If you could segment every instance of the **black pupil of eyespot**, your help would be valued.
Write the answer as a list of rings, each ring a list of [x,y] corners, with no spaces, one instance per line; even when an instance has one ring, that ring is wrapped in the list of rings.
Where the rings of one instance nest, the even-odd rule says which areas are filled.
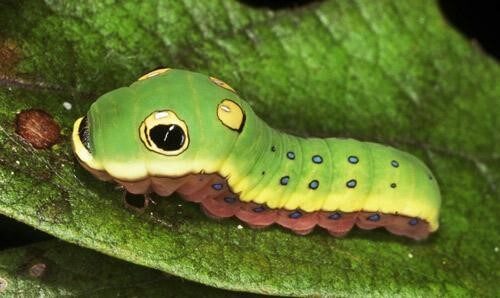
[[[181,127],[177,125],[173,124],[167,125],[160,124],[155,126],[149,131],[149,135],[151,139],[155,144],[159,148],[166,151],[174,151],[180,149],[183,145],[185,140],[185,136],[183,131]]]

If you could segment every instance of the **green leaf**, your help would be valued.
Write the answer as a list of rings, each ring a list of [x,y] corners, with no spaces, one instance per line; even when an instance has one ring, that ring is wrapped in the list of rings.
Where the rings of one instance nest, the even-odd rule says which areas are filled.
[[[251,7],[236,1],[144,1],[140,3],[106,1],[83,4],[55,1],[2,4],[0,8],[0,34],[5,37],[0,47],[3,63],[0,82],[6,87],[0,94],[0,212],[65,240],[129,261],[220,288],[280,295],[404,295],[495,296],[499,291],[498,248],[499,242],[500,118],[498,106],[500,69],[498,64],[453,30],[443,19],[435,1],[319,1],[291,9],[273,10]],[[441,229],[428,240],[418,243],[379,231],[353,231],[345,239],[336,239],[319,230],[308,236],[300,237],[278,227],[262,230],[240,229],[236,220],[214,221],[205,217],[195,205],[173,198],[160,199],[145,214],[136,214],[124,208],[120,191],[93,178],[74,162],[69,142],[72,121],[86,112],[92,101],[102,93],[130,83],[142,74],[159,66],[186,68],[216,75],[228,82],[273,126],[302,135],[351,137],[390,144],[419,156],[432,168],[441,187],[443,199]],[[34,150],[15,134],[13,124],[16,112],[34,106],[52,113],[63,128],[64,140],[51,150]],[[62,107],[65,100],[74,106],[69,112]]]
[[[225,297],[228,292],[179,279],[168,275],[156,270],[150,269],[105,256],[96,252],[55,240],[45,242],[0,252],[0,294],[12,297],[58,297],[62,296],[113,297],[121,296],[130,297],[198,297],[202,291],[204,297]],[[245,297],[250,296],[231,293],[230,297]]]

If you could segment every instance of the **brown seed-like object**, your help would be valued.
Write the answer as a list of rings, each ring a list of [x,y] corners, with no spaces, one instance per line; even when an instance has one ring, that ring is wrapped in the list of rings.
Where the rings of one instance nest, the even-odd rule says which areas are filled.
[[[43,263],[37,263],[33,265],[28,269],[28,272],[31,277],[40,278],[45,272],[47,268],[47,265]]]
[[[35,149],[47,149],[59,141],[60,137],[60,125],[55,121],[51,115],[44,111],[39,109],[30,109],[28,110],[24,110],[19,113],[16,118],[16,133],[32,145]]]

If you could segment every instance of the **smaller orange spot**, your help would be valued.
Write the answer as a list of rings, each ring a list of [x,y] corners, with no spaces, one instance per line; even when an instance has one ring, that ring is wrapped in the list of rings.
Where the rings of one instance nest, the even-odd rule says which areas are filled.
[[[214,77],[209,77],[212,82],[219,86],[232,92],[236,93],[236,92],[233,88],[223,81]]]
[[[169,68],[161,68],[163,69],[158,69],[148,73],[142,76],[137,80],[141,81],[139,80],[144,80],[158,75],[166,72],[171,69]]]

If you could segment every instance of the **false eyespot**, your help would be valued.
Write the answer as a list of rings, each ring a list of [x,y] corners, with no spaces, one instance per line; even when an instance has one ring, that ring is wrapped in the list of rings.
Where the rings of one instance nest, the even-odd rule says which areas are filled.
[[[178,155],[188,148],[189,142],[189,135],[186,123],[180,119],[173,111],[164,110],[154,112],[144,119],[139,129],[140,137],[141,140],[149,150],[165,155],[170,156]]]

